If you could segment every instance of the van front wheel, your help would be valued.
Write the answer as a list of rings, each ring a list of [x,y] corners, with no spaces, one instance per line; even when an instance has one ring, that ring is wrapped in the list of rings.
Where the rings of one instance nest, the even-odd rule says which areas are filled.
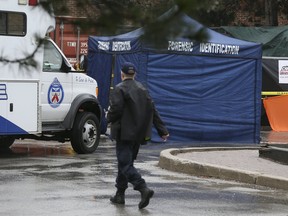
[[[99,144],[100,136],[100,126],[99,121],[97,117],[94,113],[88,112],[83,112],[77,114],[71,133],[71,144],[74,151],[79,154],[93,153],[97,148]]]

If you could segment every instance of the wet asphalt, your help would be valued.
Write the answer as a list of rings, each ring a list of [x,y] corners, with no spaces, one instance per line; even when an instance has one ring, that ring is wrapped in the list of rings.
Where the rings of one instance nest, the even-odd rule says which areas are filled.
[[[160,152],[165,149],[176,147],[189,147],[189,144],[150,144],[142,146],[135,164],[147,182],[148,186],[154,190],[155,194],[150,203],[144,210],[138,210],[138,204],[141,195],[130,186],[126,194],[126,202],[125,206],[112,205],[109,200],[110,196],[115,193],[114,185],[116,173],[115,144],[105,137],[101,137],[101,142],[95,153],[87,155],[79,155],[74,153],[69,143],[62,144],[58,143],[29,140],[18,141],[12,146],[11,151],[0,154],[0,215],[10,216],[55,215],[67,216],[80,215],[134,215],[174,215],[230,215],[288,215],[288,191],[241,183],[210,178],[202,178],[166,170],[158,166]]]

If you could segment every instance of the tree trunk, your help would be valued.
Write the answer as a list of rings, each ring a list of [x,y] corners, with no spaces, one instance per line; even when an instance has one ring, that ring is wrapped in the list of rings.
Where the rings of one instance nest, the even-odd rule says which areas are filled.
[[[274,0],[265,0],[265,24],[268,26],[278,26],[278,2]]]

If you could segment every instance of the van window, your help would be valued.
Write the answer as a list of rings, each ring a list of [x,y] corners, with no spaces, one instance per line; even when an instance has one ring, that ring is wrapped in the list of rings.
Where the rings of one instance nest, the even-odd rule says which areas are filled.
[[[62,61],[63,61],[62,56],[55,46],[49,41],[48,40],[44,40],[44,52],[43,67],[43,71],[46,72],[50,72],[48,71],[55,72],[59,72],[61,71]]]
[[[0,35],[13,36],[25,36],[26,34],[26,27],[27,25],[26,14],[22,13],[2,11],[0,11]]]

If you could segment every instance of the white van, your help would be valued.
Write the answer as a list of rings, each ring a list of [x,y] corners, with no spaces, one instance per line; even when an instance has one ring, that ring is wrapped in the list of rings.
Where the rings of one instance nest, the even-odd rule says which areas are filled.
[[[75,71],[61,51],[53,41],[45,36],[55,28],[55,19],[45,10],[38,4],[38,0],[0,0],[1,7],[0,8],[0,148],[9,148],[13,143],[15,139],[19,139],[30,138],[42,140],[56,140],[61,142],[70,141],[75,152],[80,153],[93,153],[99,145],[100,133],[101,108],[97,99],[98,88],[97,83],[94,79],[82,73]]]

